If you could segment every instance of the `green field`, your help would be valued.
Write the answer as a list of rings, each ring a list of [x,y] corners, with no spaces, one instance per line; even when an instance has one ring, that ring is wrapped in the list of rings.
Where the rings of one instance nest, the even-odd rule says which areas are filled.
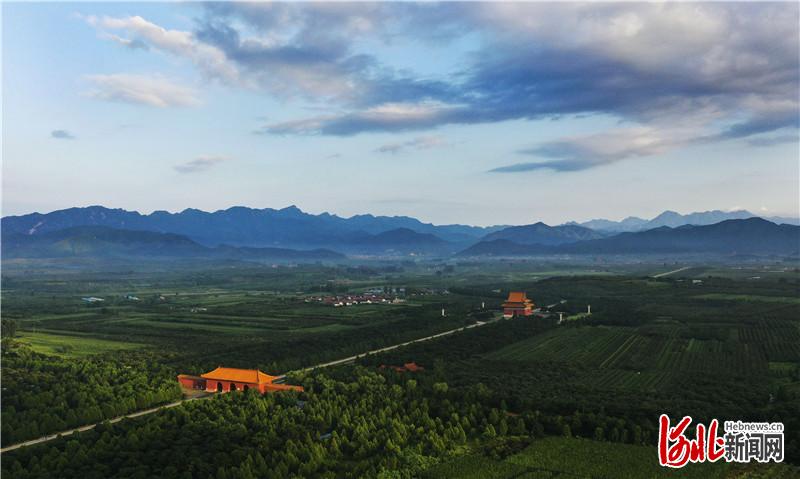
[[[597,364],[601,367],[611,359],[629,348],[630,339],[634,336],[632,328],[597,326],[599,327],[556,329],[535,337],[514,343],[506,347],[487,355],[488,359],[501,360],[525,361],[532,360],[550,360],[591,364]]]
[[[84,335],[68,334],[60,334],[26,331],[18,334],[16,339],[21,342],[30,346],[32,350],[41,353],[54,355],[67,358],[71,358],[117,351],[131,350],[143,347],[143,345],[129,342],[106,340]]]
[[[712,293],[709,294],[695,296],[699,299],[739,301],[750,302],[782,303],[790,304],[800,304],[800,298],[798,297],[765,296],[737,294],[730,294]]]
[[[724,324],[718,326],[715,332],[721,339],[691,337],[693,329],[667,323],[637,327],[603,326],[561,327],[531,338],[513,343],[487,355],[487,359],[498,361],[544,362],[559,362],[594,368],[597,372],[589,381],[598,386],[605,387],[644,388],[651,389],[670,384],[668,380],[678,371],[705,374],[722,374],[751,372],[755,374],[765,374],[769,368],[766,357],[779,355],[781,350],[789,348],[786,353],[796,356],[799,351],[780,336],[781,331],[767,332],[766,343],[754,346],[755,341],[738,338],[738,330]],[[776,349],[768,352],[769,341],[776,345]],[[746,334],[756,334],[749,327]]]

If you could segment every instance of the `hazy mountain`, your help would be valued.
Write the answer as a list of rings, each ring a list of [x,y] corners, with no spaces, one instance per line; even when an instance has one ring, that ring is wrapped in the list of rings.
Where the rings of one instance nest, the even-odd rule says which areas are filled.
[[[434,235],[443,240],[456,243],[463,242],[472,242],[491,232],[504,228],[504,226],[498,226],[482,227],[456,224],[446,225],[435,225],[428,223],[424,223],[417,219],[405,216],[395,216],[391,217],[381,216],[374,216],[369,214],[353,216],[349,218],[343,218],[323,212],[321,216],[330,218],[346,225],[350,228],[374,234],[400,229],[405,229],[420,233]]]
[[[171,234],[205,247],[225,246],[303,250],[323,248],[352,254],[405,255],[411,254],[442,255],[461,250],[482,241],[507,240],[520,245],[554,246],[600,239],[620,231],[644,231],[663,226],[674,228],[690,223],[701,225],[718,223],[728,219],[743,219],[754,215],[746,211],[725,212],[713,211],[683,215],[669,210],[650,220],[632,217],[619,222],[595,220],[579,225],[573,223],[553,227],[540,223],[522,226],[485,228],[461,225],[432,225],[413,218],[360,215],[344,218],[326,213],[318,215],[308,214],[293,206],[281,209],[234,207],[212,213],[190,208],[178,213],[159,211],[146,215],[133,211],[93,206],[84,208],[71,208],[44,214],[37,213],[1,218],[4,240],[9,235],[36,237],[66,229],[85,226],[100,226],[122,230]],[[80,238],[73,238],[60,247],[75,243],[76,251],[98,245],[94,239],[83,246]],[[173,246],[187,252],[191,247],[166,244],[158,246],[166,251]],[[247,250],[241,249],[235,254],[243,254]],[[158,240],[164,242],[167,236]]]
[[[92,225],[133,230],[142,230],[185,235],[195,241],[208,246],[223,244],[242,246],[276,246],[296,248],[327,247],[344,243],[356,236],[366,234],[373,235],[402,228],[425,234],[431,234],[462,247],[501,227],[486,228],[461,225],[445,225],[441,226],[423,223],[413,218],[364,215],[343,218],[326,213],[318,215],[308,214],[293,206],[278,210],[237,207],[212,212],[190,209],[177,213],[158,211],[145,215],[125,210],[94,206],[83,208],[71,208],[44,214],[36,213],[20,216],[9,216],[2,219],[3,231],[29,235],[36,235],[71,227]]]
[[[2,254],[4,258],[50,258],[73,257],[112,258],[196,258],[219,259],[260,260],[334,260],[345,258],[342,254],[322,249],[305,251],[277,248],[243,248],[224,245],[212,248],[201,245],[182,235],[145,231],[117,229],[104,226],[79,226],[33,235],[2,231]]]
[[[713,254],[723,255],[744,254],[760,254],[797,255],[800,251],[800,226],[783,224],[779,225],[760,218],[727,220],[711,225],[685,225],[675,228],[665,226],[641,232],[623,233],[605,238],[551,246],[545,245],[523,245],[511,242],[481,242],[458,254],[464,256],[503,256],[553,254]]]
[[[725,212],[718,210],[691,213],[684,215],[669,210],[662,213],[646,223],[642,229],[651,229],[666,226],[673,228],[685,225],[706,225],[715,224],[726,220],[737,219],[745,219],[758,216],[743,210],[729,212]]]
[[[793,218],[791,217],[772,216],[770,217],[761,217],[764,219],[777,224],[800,225],[800,217]]]
[[[407,228],[399,228],[373,235],[366,234],[352,237],[348,242],[340,244],[339,249],[343,251],[376,254],[447,254],[457,250],[453,244],[431,234],[419,233]]]
[[[514,256],[527,256],[534,255],[557,254],[557,246],[533,245],[525,245],[504,239],[494,239],[496,240],[482,241],[458,253],[457,256],[466,256],[470,257],[479,256],[495,256],[499,257]]]
[[[684,215],[668,210],[650,220],[646,220],[635,217],[629,217],[619,222],[603,219],[596,219],[581,223],[571,222],[567,225],[577,224],[597,231],[614,232],[626,232],[643,231],[665,226],[673,228],[685,225],[709,225],[732,219],[745,219],[760,216],[744,210],[731,211],[727,212],[718,210],[691,213]],[[800,218],[770,217],[763,218],[777,224],[791,224],[796,225],[800,224]]]
[[[481,242],[489,242],[497,240],[507,240],[519,244],[526,244],[555,245],[580,241],[585,240],[603,238],[605,235],[582,226],[573,225],[550,226],[538,221],[537,223],[529,225],[509,227],[489,234],[482,238]]]
[[[630,216],[618,222],[605,219],[596,219],[581,223],[579,225],[596,231],[635,231],[640,229],[649,221],[641,218]],[[577,225],[579,223],[571,222],[565,224],[573,224]]]

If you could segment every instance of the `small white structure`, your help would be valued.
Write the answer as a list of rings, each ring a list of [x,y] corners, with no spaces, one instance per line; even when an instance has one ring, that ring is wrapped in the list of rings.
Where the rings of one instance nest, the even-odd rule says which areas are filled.
[[[587,305],[587,315],[591,315],[591,305]]]

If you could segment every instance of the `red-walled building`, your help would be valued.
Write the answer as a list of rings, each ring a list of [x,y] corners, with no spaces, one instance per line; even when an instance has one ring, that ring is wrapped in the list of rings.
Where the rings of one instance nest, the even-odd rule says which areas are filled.
[[[534,303],[528,299],[525,292],[510,292],[508,298],[504,304],[503,302],[503,316],[506,318],[521,316],[529,316],[533,315]]]
[[[286,390],[303,391],[302,387],[298,386],[275,383],[278,377],[270,376],[258,370],[219,367],[214,370],[200,376],[184,375],[178,375],[178,380],[183,387],[190,389],[198,389],[213,392],[246,391],[250,389],[255,389],[262,393]]]
[[[392,369],[398,372],[415,372],[424,371],[425,368],[416,364],[415,362],[410,362],[403,365],[404,366],[381,365],[379,369],[385,369],[387,368]]]

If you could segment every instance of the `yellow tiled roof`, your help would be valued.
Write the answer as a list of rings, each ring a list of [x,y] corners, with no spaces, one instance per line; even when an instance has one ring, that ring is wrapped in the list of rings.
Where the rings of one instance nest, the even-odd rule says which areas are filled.
[[[276,378],[276,377],[268,375],[256,369],[241,369],[233,368],[219,367],[212,371],[201,375],[201,377],[208,379],[239,382],[256,384],[267,383],[272,383]]]

